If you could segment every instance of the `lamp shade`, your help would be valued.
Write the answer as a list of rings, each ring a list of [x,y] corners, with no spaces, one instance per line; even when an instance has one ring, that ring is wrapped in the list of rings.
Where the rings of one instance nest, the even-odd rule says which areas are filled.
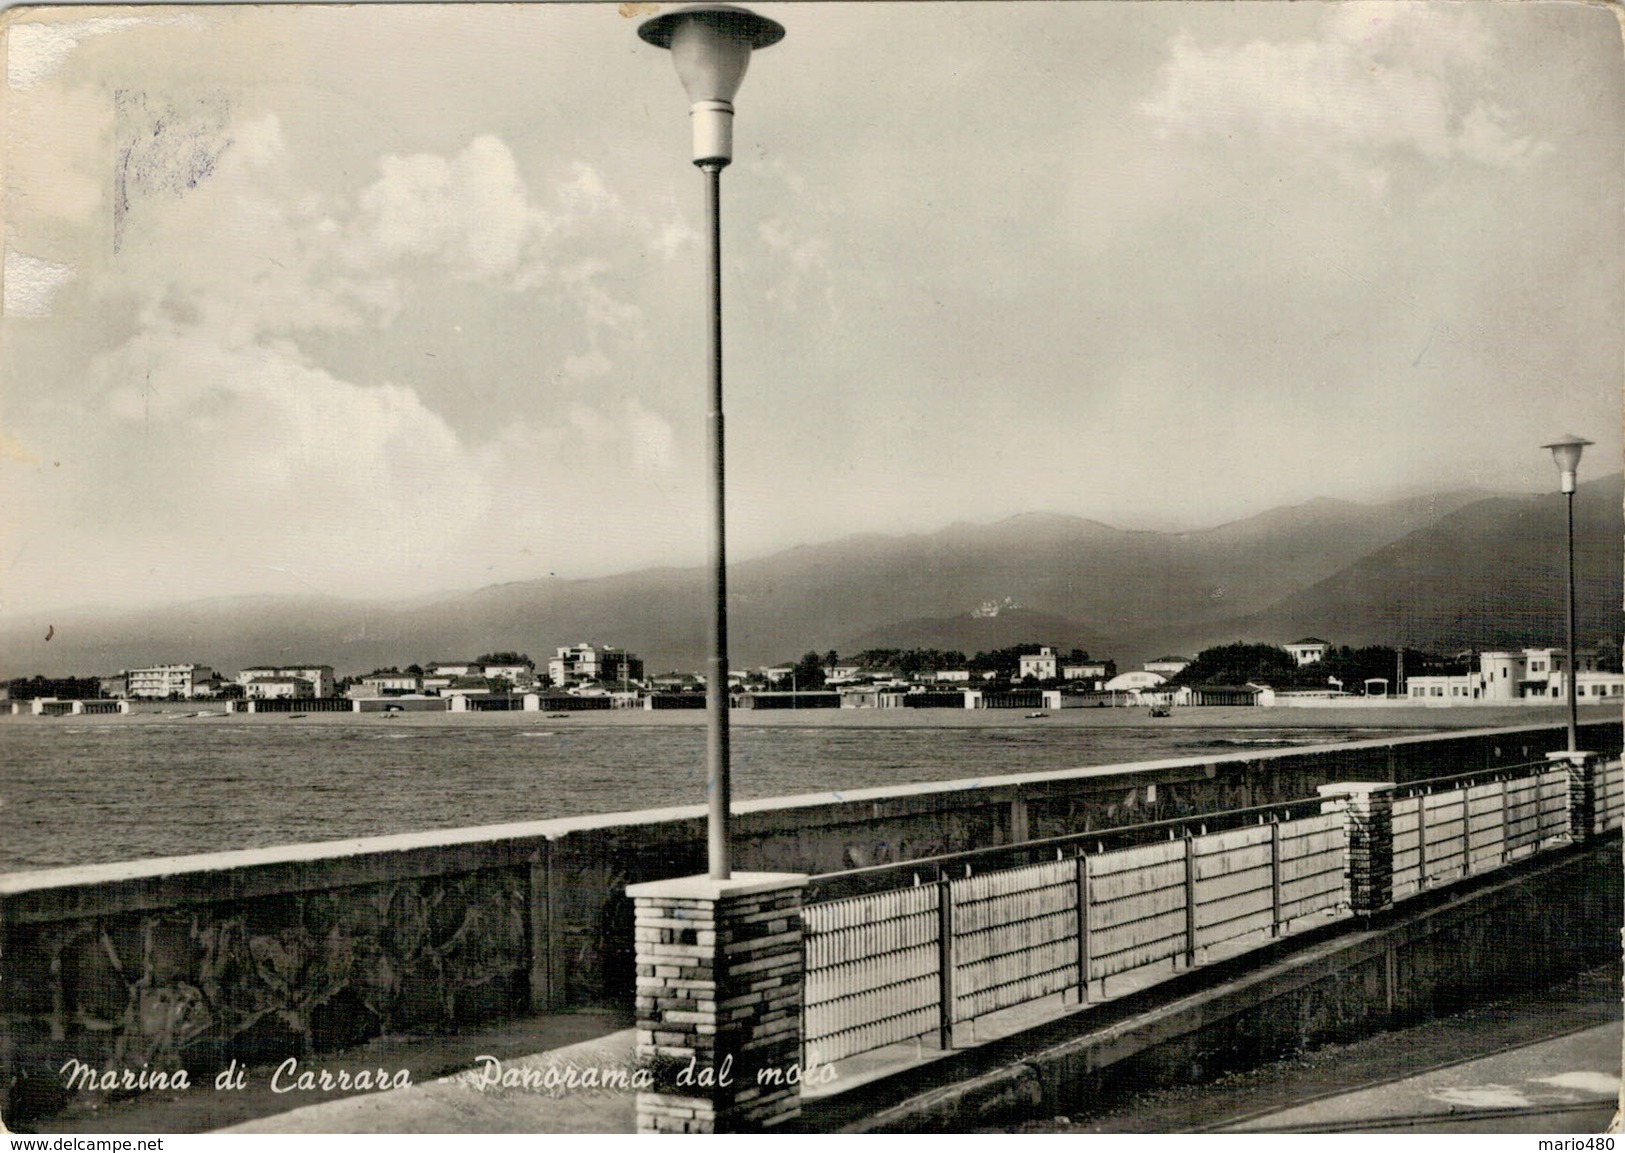
[[[780,24],[742,8],[720,4],[703,4],[680,8],[645,21],[638,29],[640,37],[651,44],[670,49],[680,79],[690,99],[694,130],[694,163],[724,165],[732,158],[732,101],[744,77],[752,50],[776,44],[786,33]]]
[[[1577,469],[1584,447],[1594,442],[1568,434],[1558,440],[1543,446],[1551,451],[1561,475],[1561,491],[1567,493],[1575,491]]]

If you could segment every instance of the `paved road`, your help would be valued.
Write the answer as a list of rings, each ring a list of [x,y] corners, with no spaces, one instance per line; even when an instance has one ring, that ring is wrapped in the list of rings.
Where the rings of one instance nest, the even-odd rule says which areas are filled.
[[[1218,1077],[1206,1084],[1149,1092],[1119,1100],[1084,1117],[1060,1118],[1020,1126],[1022,1132],[1129,1133],[1376,1131],[1419,1132],[1577,1133],[1602,1132],[1611,1121],[1621,1082],[1621,966],[1617,963],[1580,976],[1548,992],[1482,1004],[1465,1012],[1341,1045],[1333,1044],[1252,1070]]]
[[[1219,1132],[1353,1132],[1376,1131],[1427,1133],[1600,1133],[1608,1130],[1618,1105],[1621,1081],[1621,1024],[1617,1021],[1365,1089],[1336,1095],[1218,1127]]]

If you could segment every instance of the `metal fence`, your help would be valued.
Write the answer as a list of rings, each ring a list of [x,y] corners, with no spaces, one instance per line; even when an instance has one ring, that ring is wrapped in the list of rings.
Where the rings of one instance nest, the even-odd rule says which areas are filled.
[[[1474,781],[1451,778],[1417,782],[1396,788],[1392,812],[1393,854],[1393,896],[1397,900],[1461,878],[1493,870],[1565,838],[1570,829],[1567,767],[1542,762],[1495,774],[1491,779]]]
[[[1094,984],[1151,965],[1195,966],[1216,946],[1228,946],[1227,956],[1259,945],[1313,917],[1317,924],[1348,911],[1347,834],[1343,801],[1317,799],[1106,830],[813,877],[803,907],[806,976],[803,1038],[808,1062],[828,1063],[902,1041],[933,1036],[942,1047],[953,1047],[956,1026],[1016,1005],[1072,990],[1086,1002]],[[1498,867],[1569,839],[1569,779],[1565,766],[1544,762],[1393,786],[1392,863],[1395,899]],[[1603,832],[1625,823],[1625,769],[1615,760],[1597,775],[1594,830]]]
[[[1074,989],[1086,1001],[1091,983],[1162,960],[1195,964],[1204,950],[1251,934],[1278,933],[1300,918],[1345,906],[1345,852],[1341,812],[1321,813],[1319,800],[1220,814],[1197,821],[1169,821],[815,878],[803,912],[806,967],[804,1034],[808,1062],[826,1063],[902,1041],[935,1035],[940,1044],[952,1047],[956,1026],[1009,1007]],[[820,900],[845,889],[859,892]]]
[[[1593,831],[1600,833],[1625,826],[1625,762],[1609,761],[1598,776],[1596,799],[1596,821]]]

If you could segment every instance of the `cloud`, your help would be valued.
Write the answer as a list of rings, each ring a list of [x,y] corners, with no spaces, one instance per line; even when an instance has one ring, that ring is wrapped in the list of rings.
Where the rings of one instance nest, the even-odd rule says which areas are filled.
[[[473,139],[461,152],[449,158],[425,154],[382,157],[380,178],[358,195],[359,214],[350,237],[349,260],[363,269],[408,256],[430,256],[443,263],[457,280],[481,280],[515,271],[526,242],[535,234],[548,231],[547,217],[532,205],[508,146],[494,136],[485,135]]]
[[[1470,94],[1479,89],[1491,42],[1476,14],[1432,5],[1386,4],[1328,5],[1318,38],[1277,41],[1258,39],[1239,45],[1200,44],[1185,33],[1173,40],[1154,95],[1138,107],[1165,131],[1228,138],[1241,134],[1318,153],[1351,151],[1367,159],[1361,170],[1384,153],[1403,149],[1433,161],[1460,158],[1491,167],[1516,167],[1550,146],[1517,132],[1504,111]]]

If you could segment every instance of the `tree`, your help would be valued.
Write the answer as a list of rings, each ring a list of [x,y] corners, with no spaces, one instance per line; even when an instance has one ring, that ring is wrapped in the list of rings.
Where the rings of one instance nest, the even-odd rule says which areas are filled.
[[[823,687],[825,680],[825,670],[822,663],[823,659],[817,652],[809,651],[793,666],[794,687],[799,690],[817,689]]]
[[[504,651],[493,653],[483,654],[477,658],[475,663],[483,665],[523,665],[534,668],[534,662],[525,654],[509,651]]]
[[[1295,659],[1283,649],[1269,644],[1236,643],[1203,650],[1193,662],[1171,679],[1170,683],[1180,685],[1224,684],[1239,685],[1250,682],[1278,686],[1298,683],[1299,670]],[[1325,684],[1326,673],[1321,670],[1318,683]]]

